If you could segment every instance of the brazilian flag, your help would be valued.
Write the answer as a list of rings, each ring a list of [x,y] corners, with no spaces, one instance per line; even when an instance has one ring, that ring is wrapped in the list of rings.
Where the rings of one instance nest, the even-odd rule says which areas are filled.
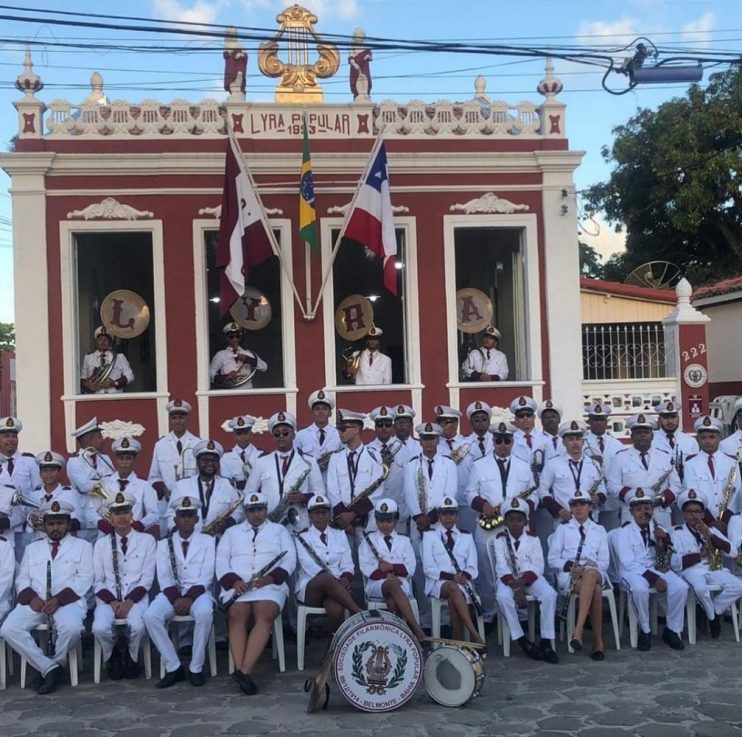
[[[306,115],[303,119],[303,152],[300,182],[299,215],[299,228],[302,239],[309,244],[311,250],[315,252],[318,248],[317,223],[314,188],[311,158],[306,121]]]

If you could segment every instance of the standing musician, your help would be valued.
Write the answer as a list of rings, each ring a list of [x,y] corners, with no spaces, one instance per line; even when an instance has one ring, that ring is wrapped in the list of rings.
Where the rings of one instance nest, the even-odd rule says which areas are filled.
[[[408,537],[396,533],[395,528],[398,518],[398,507],[392,499],[383,498],[376,501],[374,508],[376,531],[364,533],[364,538],[359,547],[359,566],[365,580],[365,592],[368,599],[383,599],[389,611],[403,618],[420,642],[427,637],[415,618],[410,602],[413,594],[411,580],[416,568],[415,555]]]
[[[493,441],[494,452],[474,462],[469,478],[466,495],[468,505],[479,514],[480,522],[475,526],[474,535],[479,561],[479,574],[477,585],[483,600],[485,621],[492,622],[495,614],[495,583],[494,574],[489,563],[487,548],[487,541],[496,535],[495,520],[502,515],[502,510],[506,501],[529,490],[535,491],[531,468],[525,461],[512,455],[513,437],[516,429],[509,422],[499,422],[492,425],[491,432]],[[532,505],[533,501],[527,500],[528,505]]]
[[[609,550],[606,530],[590,518],[591,500],[580,490],[576,490],[569,503],[573,518],[557,527],[551,539],[548,556],[549,567],[556,570],[558,591],[568,598],[573,593],[579,595],[579,605],[572,639],[569,643],[575,652],[581,650],[585,624],[589,613],[593,636],[591,659],[598,661],[605,660],[603,641],[603,617],[602,590],[609,564]]]
[[[547,399],[539,404],[536,411],[536,415],[540,421],[542,426],[545,451],[545,462],[549,460],[554,456],[565,456],[566,452],[565,447],[561,440],[559,433],[559,429],[563,414],[562,407],[556,402],[550,399]]]
[[[247,480],[261,452],[258,448],[251,443],[251,432],[256,419],[248,415],[233,417],[228,423],[235,439],[235,446],[230,450],[225,452],[221,459],[220,468],[220,474],[231,482],[236,489],[244,491]]]
[[[477,554],[472,535],[458,529],[456,525],[458,506],[454,495],[447,495],[440,498],[437,504],[437,522],[424,533],[422,543],[422,565],[425,577],[425,595],[447,601],[451,622],[451,637],[456,640],[462,641],[465,627],[474,643],[485,644],[472,618],[469,606],[478,595],[472,582],[478,577]]]
[[[539,496],[543,507],[547,509],[554,519],[553,528],[570,519],[569,500],[573,497],[575,489],[580,489],[589,496],[594,506],[602,505],[607,497],[605,486],[600,467],[583,453],[583,440],[586,429],[585,423],[575,420],[562,423],[559,427],[559,434],[565,451],[564,455],[553,456],[546,465],[540,477]]]
[[[686,490],[692,488],[702,495],[706,503],[706,523],[710,524],[715,519],[721,523],[720,529],[726,532],[726,526],[733,512],[742,511],[739,506],[742,501],[740,471],[736,457],[730,457],[719,449],[722,429],[722,424],[718,419],[708,416],[703,416],[696,420],[694,427],[701,450],[698,454],[686,462],[684,474],[684,486]]]
[[[735,401],[734,408],[734,416],[732,422],[732,433],[720,443],[720,449],[728,455],[735,457],[742,451],[742,396]]]
[[[15,555],[14,544],[5,537],[0,534],[0,625],[11,608],[11,600],[15,575],[16,564]]]
[[[552,646],[555,636],[554,620],[557,600],[557,593],[544,577],[544,563],[542,546],[537,536],[524,532],[530,513],[528,504],[516,497],[508,502],[504,513],[506,529],[496,535],[494,548],[497,583],[496,596],[499,609],[507,621],[511,637],[530,658],[555,664],[560,661]],[[532,595],[540,604],[541,641],[539,647],[527,638],[520,623],[517,610],[527,607],[526,595]]]
[[[300,451],[314,457],[317,461],[324,478],[326,477],[327,469],[331,455],[341,447],[341,443],[338,431],[329,421],[335,405],[334,394],[323,390],[317,390],[310,395],[308,402],[312,415],[313,423],[297,432],[294,445]]]
[[[441,453],[449,456],[464,445],[466,440],[464,436],[459,434],[459,424],[462,414],[459,410],[445,405],[436,405],[433,409],[435,416],[435,422],[442,428],[442,434],[439,443],[439,449]]]
[[[362,443],[361,436],[365,415],[347,410],[338,410],[338,430],[345,447],[331,457],[327,477],[327,494],[333,507],[333,515],[336,526],[346,531],[355,528],[375,529],[375,518],[369,518],[369,513],[374,507],[374,501],[384,496],[385,492],[384,476],[386,472],[379,455]],[[365,494],[361,500],[354,504],[354,499],[373,488],[372,494]],[[357,541],[361,537],[358,532]]]
[[[667,595],[667,623],[662,636],[665,643],[675,650],[683,650],[684,646],[680,638],[683,627],[686,600],[688,595],[688,585],[675,573],[669,569],[672,554],[670,534],[655,523],[651,525],[654,508],[651,498],[646,497],[640,488],[630,502],[630,512],[633,519],[614,533],[613,544],[618,561],[620,579],[629,592],[631,603],[636,613],[639,626],[638,647],[639,651],[648,651],[651,647],[651,630],[649,606],[650,587],[654,588],[658,595]]]
[[[70,457],[67,462],[67,476],[74,490],[79,494],[78,511],[81,516],[82,527],[78,534],[92,543],[98,538],[97,524],[99,516],[90,499],[90,493],[94,488],[99,489],[102,485],[102,480],[116,472],[113,463],[103,451],[103,436],[96,416],[72,432],[72,436],[76,438],[79,448],[77,455]]]
[[[287,580],[296,567],[296,552],[294,542],[285,527],[267,520],[268,501],[265,495],[256,491],[245,496],[246,522],[229,528],[218,543],[216,557],[216,576],[222,587],[221,596],[222,606],[228,606],[229,645],[235,668],[232,677],[245,695],[253,695],[259,690],[252,676],[253,670],[268,641],[274,621],[283,608],[288,594]]]
[[[467,489],[472,468],[475,461],[492,453],[493,449],[492,437],[489,432],[492,411],[489,405],[482,401],[477,400],[467,405],[466,414],[472,432],[464,437],[458,451],[453,456],[457,458],[458,478],[458,491],[457,500],[460,508],[458,524],[462,529],[473,533],[476,528],[478,516],[471,508],[467,498]]]
[[[34,540],[44,538],[45,534],[43,523],[43,516],[40,509],[41,505],[55,501],[63,501],[72,507],[69,530],[71,532],[78,532],[81,526],[81,519],[78,507],[78,495],[70,487],[61,485],[60,481],[65,463],[64,458],[61,454],[51,451],[45,451],[35,456],[41,478],[41,485],[36,488],[32,495],[39,504],[39,509],[34,510],[29,514],[27,528],[32,534]]]
[[[405,468],[411,457],[411,449],[395,436],[394,420],[396,416],[396,412],[393,408],[382,405],[371,410],[368,415],[374,424],[375,438],[366,446],[374,451],[381,461],[389,470],[384,484],[386,496],[395,500],[400,510],[400,532],[405,533],[407,529],[406,525],[409,515],[409,511],[406,504],[404,487]]]
[[[667,400],[657,407],[659,428],[655,431],[652,445],[668,452],[674,460],[675,467],[682,483],[684,473],[684,466],[686,461],[700,451],[696,439],[691,434],[679,431],[679,416],[680,406],[671,400]]]
[[[241,346],[242,330],[236,322],[230,322],[223,329],[227,347],[217,352],[211,360],[209,371],[210,380],[214,388],[230,388],[237,385],[244,389],[253,389],[252,380],[240,382],[239,378],[241,374],[251,371],[267,372],[268,366],[265,361],[252,351]]]
[[[85,595],[93,583],[93,558],[91,545],[86,541],[69,535],[70,515],[74,509],[67,502],[57,500],[42,505],[41,511],[44,521],[45,538],[30,543],[25,550],[16,581],[17,605],[8,616],[0,629],[0,636],[38,671],[42,679],[36,693],[49,694],[56,690],[67,655],[77,644],[83,631],[86,612]],[[36,643],[30,632],[41,624],[49,625],[47,651],[43,651]]]
[[[495,327],[490,325],[482,332],[482,346],[471,350],[466,357],[461,368],[464,378],[470,381],[506,381],[509,374],[508,364],[506,355],[497,348],[501,337],[500,333]]]
[[[137,456],[141,451],[141,443],[134,438],[125,437],[115,440],[112,444],[116,473],[107,477],[102,484],[109,499],[113,498],[118,491],[125,491],[136,500],[132,511],[134,521],[133,528],[141,532],[147,532],[159,540],[160,535],[158,502],[156,493],[151,485],[146,481],[138,477],[133,468]],[[102,534],[110,534],[112,527],[104,518],[98,521],[98,528]],[[90,499],[94,507],[99,502],[103,503],[98,499]]]
[[[518,457],[532,465],[534,478],[538,482],[537,476],[543,468],[546,459],[547,445],[551,443],[544,432],[535,429],[535,415],[537,407],[535,400],[531,397],[521,395],[512,400],[509,408],[514,417],[513,425],[517,428],[513,439],[513,455]]]
[[[718,528],[718,523],[706,524],[704,518],[708,503],[703,495],[692,488],[679,495],[678,504],[685,519],[685,524],[673,528],[672,535],[673,554],[672,566],[691,586],[698,601],[705,611],[712,637],[720,637],[721,621],[724,614],[742,596],[742,580],[722,566],[725,557],[734,557],[737,551],[733,549],[728,539]],[[722,589],[712,597],[710,590],[713,585]]]
[[[311,607],[325,607],[328,633],[331,637],[343,622],[345,609],[354,615],[363,610],[354,602],[351,592],[351,585],[355,572],[350,546],[346,533],[329,527],[331,507],[328,498],[322,495],[313,495],[308,504],[310,526],[296,535],[297,568],[296,601]]]
[[[380,351],[380,339],[384,331],[373,324],[366,336],[366,346],[363,350],[352,353],[349,364],[346,368],[347,375],[357,385],[390,385],[392,381],[392,363],[390,357]],[[352,364],[357,363],[357,368]]]
[[[139,653],[142,640],[145,634],[144,615],[149,602],[149,592],[154,581],[156,565],[156,540],[150,535],[134,530],[132,510],[136,501],[133,496],[125,492],[118,492],[107,504],[107,511],[114,531],[96,541],[93,550],[93,559],[95,575],[94,589],[97,600],[93,618],[92,632],[101,649],[109,677],[113,680],[136,679],[139,674]],[[124,620],[128,634],[128,649],[122,654],[117,647],[115,625],[116,620]]]
[[[194,619],[192,656],[188,674],[190,685],[201,686],[206,682],[203,672],[206,649],[212,628],[214,602],[212,592],[215,569],[215,538],[206,534],[194,532],[201,505],[196,497],[185,496],[171,500],[170,505],[175,511],[175,530],[157,544],[156,562],[157,578],[161,592],[152,601],[144,615],[146,629],[165,666],[165,676],[156,684],[156,688],[167,688],[185,679],[186,674],[168,632],[168,625],[174,616],[190,615]]]
[[[197,475],[182,480],[177,483],[171,495],[171,500],[186,496],[197,498],[201,505],[201,514],[196,526],[196,531],[219,535],[228,527],[245,519],[241,502],[243,495],[232,486],[228,480],[217,474],[220,460],[223,454],[223,449],[220,443],[212,440],[201,440],[193,449],[198,471]],[[171,505],[166,516],[166,530],[172,530],[175,514],[174,509]]]
[[[105,326],[100,326],[93,332],[96,346],[95,350],[85,355],[83,359],[80,371],[80,377],[83,390],[87,393],[96,394],[109,394],[122,393],[127,385],[133,383],[134,375],[126,356],[112,350],[112,339]]]
[[[630,521],[629,504],[637,489],[641,487],[646,495],[650,495],[658,508],[655,513],[656,522],[669,530],[671,523],[671,507],[680,491],[680,482],[673,464],[674,458],[668,453],[659,448],[652,448],[653,432],[655,423],[652,417],[642,412],[628,419],[626,423],[630,430],[632,445],[618,452],[609,464],[606,476],[608,493],[621,501],[621,522]]]
[[[395,407],[394,428],[396,437],[407,449],[411,458],[420,454],[420,446],[418,441],[412,435],[414,420],[416,413],[414,409],[407,405],[400,404]]]

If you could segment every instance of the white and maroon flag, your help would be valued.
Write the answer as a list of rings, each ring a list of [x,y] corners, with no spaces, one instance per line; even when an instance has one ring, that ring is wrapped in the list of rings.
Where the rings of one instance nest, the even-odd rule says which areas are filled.
[[[243,294],[251,270],[272,256],[274,252],[262,204],[243,161],[236,139],[230,133],[227,144],[221,215],[216,264],[221,273],[220,284],[220,315],[224,315]]]
[[[363,245],[368,252],[381,260],[385,287],[393,294],[397,295],[397,272],[395,262],[397,247],[391,200],[386,151],[384,142],[380,141],[379,145],[372,150],[371,159],[363,181],[357,192],[348,215],[343,237]]]

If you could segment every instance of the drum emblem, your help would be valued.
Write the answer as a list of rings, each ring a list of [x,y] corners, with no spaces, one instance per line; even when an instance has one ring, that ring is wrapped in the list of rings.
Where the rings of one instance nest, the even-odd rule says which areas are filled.
[[[404,679],[407,663],[407,652],[399,646],[394,644],[385,646],[380,644],[375,645],[369,641],[365,641],[356,646],[353,651],[352,660],[352,677],[357,684],[366,688],[368,694],[382,695],[399,685]],[[393,667],[389,653],[390,648],[397,660],[391,679],[389,677]],[[363,670],[363,654],[371,648],[371,654],[368,658],[365,665],[366,676]]]

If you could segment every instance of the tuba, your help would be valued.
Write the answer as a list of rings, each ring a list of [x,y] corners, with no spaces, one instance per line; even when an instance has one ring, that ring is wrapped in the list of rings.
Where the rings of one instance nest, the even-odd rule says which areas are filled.
[[[217,388],[222,388],[233,389],[242,386],[250,381],[256,372],[257,367],[254,367],[247,363],[241,363],[240,367],[237,371],[235,376],[228,379],[224,376]]]

